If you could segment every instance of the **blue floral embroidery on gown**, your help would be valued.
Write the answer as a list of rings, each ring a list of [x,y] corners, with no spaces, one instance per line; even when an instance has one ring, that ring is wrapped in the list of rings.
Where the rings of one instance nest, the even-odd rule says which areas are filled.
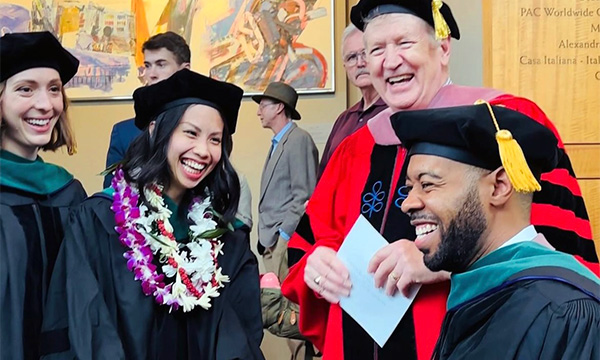
[[[383,201],[385,197],[385,191],[382,191],[382,181],[377,181],[373,186],[371,191],[365,194],[362,199],[363,204],[361,208],[362,214],[366,214],[370,218],[374,212],[377,213],[383,209],[384,205]]]
[[[399,188],[397,192],[398,197],[394,202],[395,206],[400,209],[403,202],[408,196],[408,188],[407,186],[403,186]]]

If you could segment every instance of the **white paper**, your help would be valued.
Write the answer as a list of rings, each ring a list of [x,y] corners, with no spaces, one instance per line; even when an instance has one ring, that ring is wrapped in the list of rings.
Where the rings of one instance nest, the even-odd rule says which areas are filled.
[[[413,287],[411,296],[407,298],[402,293],[398,292],[393,296],[386,295],[384,288],[379,289],[375,288],[373,275],[367,272],[368,264],[371,259],[379,249],[389,244],[361,214],[345,239],[337,254],[338,258],[345,264],[350,274],[350,279],[352,283],[352,287],[349,297],[341,297],[340,306],[376,341],[379,346],[383,347],[410,306],[421,285]]]

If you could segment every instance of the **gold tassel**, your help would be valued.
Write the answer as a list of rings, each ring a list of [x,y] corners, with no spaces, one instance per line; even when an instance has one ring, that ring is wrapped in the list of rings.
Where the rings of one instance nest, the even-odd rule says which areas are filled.
[[[485,100],[476,100],[475,105],[486,104],[497,131],[495,137],[498,144],[500,158],[503,166],[515,190],[519,192],[530,193],[541,190],[541,186],[535,178],[527,163],[522,149],[509,130],[500,130],[499,126],[492,109],[491,105]]]
[[[432,0],[432,12],[434,23],[434,27],[437,40],[445,39],[449,37],[451,32],[449,27],[440,11],[444,3],[440,0]]]

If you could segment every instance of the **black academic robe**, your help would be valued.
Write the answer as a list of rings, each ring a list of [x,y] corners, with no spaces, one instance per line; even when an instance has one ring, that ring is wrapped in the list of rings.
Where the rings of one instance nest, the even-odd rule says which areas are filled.
[[[208,311],[198,307],[189,313],[183,313],[182,309],[170,311],[168,306],[156,304],[153,296],[144,296],[140,283],[128,269],[123,254],[127,249],[119,240],[115,229],[114,213],[109,209],[113,201],[102,193],[86,200],[72,213],[63,246],[56,265],[46,309],[52,315],[45,318],[42,351],[48,359],[62,358],[97,359],[191,359],[203,360],[264,359],[259,347],[263,334],[259,290],[257,259],[250,250],[247,231],[239,229],[223,236],[223,254],[218,257],[222,272],[231,278],[220,291],[220,296],[212,299],[212,306]]]
[[[514,275],[502,285],[470,301],[447,312],[433,358],[441,360],[468,359],[505,360],[509,359],[530,360],[545,359],[593,360],[600,359],[600,288],[598,284],[570,270],[556,267],[540,267],[522,271]]]
[[[46,297],[53,267],[62,241],[70,207],[79,203],[85,199],[86,194],[80,182],[72,179],[55,192],[45,195],[38,195],[25,191],[6,186],[0,186],[0,359],[38,359],[40,331],[44,315],[43,302]]]

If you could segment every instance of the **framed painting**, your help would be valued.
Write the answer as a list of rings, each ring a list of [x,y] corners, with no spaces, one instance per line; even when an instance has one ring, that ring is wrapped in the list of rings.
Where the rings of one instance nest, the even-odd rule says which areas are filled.
[[[167,31],[174,31],[186,39],[192,51],[191,66],[193,70],[217,79],[234,83],[244,89],[246,96],[262,92],[271,81],[283,81],[291,85],[300,93],[334,92],[334,0],[132,0],[128,1],[112,0],[0,0],[0,32],[51,31],[81,62],[76,76],[66,85],[69,97],[76,101],[129,99],[136,88],[142,85],[143,64],[142,43],[152,35]]]

